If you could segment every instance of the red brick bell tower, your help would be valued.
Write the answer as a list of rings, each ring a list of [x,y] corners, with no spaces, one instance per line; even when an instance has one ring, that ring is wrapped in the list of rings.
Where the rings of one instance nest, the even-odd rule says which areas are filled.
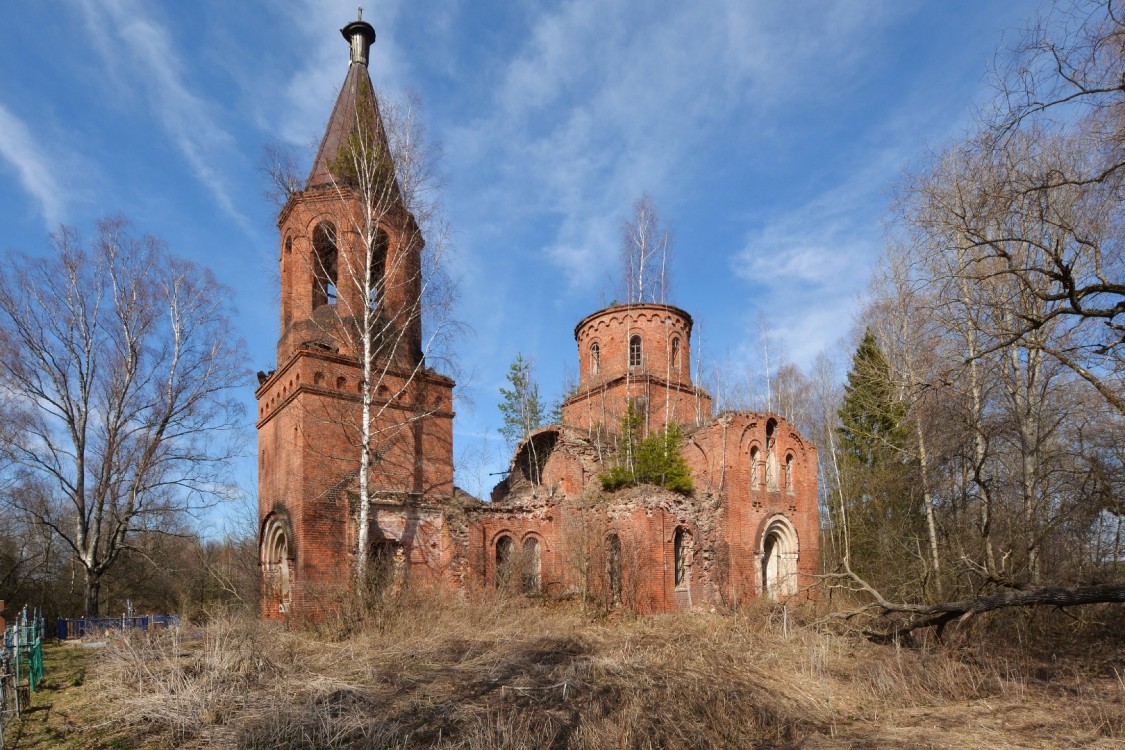
[[[421,252],[425,242],[398,184],[384,126],[367,67],[374,27],[359,19],[341,29],[350,51],[349,67],[304,189],[292,195],[279,214],[281,294],[277,370],[261,378],[258,392],[260,562],[263,574],[262,615],[269,618],[293,614],[317,617],[336,592],[349,583],[355,566],[358,497],[356,491],[362,451],[361,427],[367,399],[369,420],[369,494],[385,513],[409,515],[408,509],[438,504],[452,496],[452,380],[427,369],[423,356]],[[409,562],[410,545],[422,543],[415,535],[402,542]],[[375,539],[383,539],[380,529],[371,529]]]

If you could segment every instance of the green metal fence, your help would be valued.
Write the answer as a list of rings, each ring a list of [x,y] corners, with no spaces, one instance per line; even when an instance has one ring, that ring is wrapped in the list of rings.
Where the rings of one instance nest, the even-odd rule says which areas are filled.
[[[40,688],[43,678],[43,656],[42,649],[45,632],[43,617],[36,611],[30,613],[26,607],[18,615],[14,624],[5,629],[0,650],[0,750],[4,747],[4,725],[26,709],[31,694]]]

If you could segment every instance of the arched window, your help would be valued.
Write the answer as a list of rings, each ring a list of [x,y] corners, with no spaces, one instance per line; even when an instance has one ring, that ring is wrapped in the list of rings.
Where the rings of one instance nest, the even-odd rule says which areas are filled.
[[[681,368],[680,350],[680,341],[679,337],[673,337],[671,344],[671,364],[672,368],[678,370]]]
[[[590,365],[589,367],[591,375],[598,375],[600,368],[600,346],[598,342],[593,342],[590,346]]]
[[[610,606],[620,606],[622,599],[622,557],[621,540],[617,534],[610,534],[607,538],[607,573],[609,588]]]
[[[369,279],[368,302],[369,308],[376,309],[384,297],[387,251],[388,253],[389,241],[387,234],[381,229],[377,229],[372,240],[369,261]]]
[[[542,565],[540,544],[537,538],[530,536],[524,539],[522,560],[523,574],[523,589],[525,593],[540,593],[542,585]]]
[[[642,339],[640,335],[632,335],[629,340],[629,367],[637,367],[641,366],[643,360],[642,343]]]
[[[693,549],[693,541],[691,532],[680,526],[675,529],[673,542],[675,567],[675,584],[677,588],[689,586]]]
[[[790,453],[786,455],[784,469],[785,486],[787,491],[790,493],[794,492],[793,466],[794,464],[794,455]]]
[[[759,489],[761,479],[760,466],[760,461],[761,455],[757,446],[753,446],[750,452],[750,485],[752,489]]]
[[[791,596],[797,593],[798,540],[795,530],[785,518],[777,518],[768,525],[763,536],[761,556],[761,578],[763,594],[774,599]]]
[[[496,584],[498,588],[503,588],[509,583],[511,575],[511,570],[513,559],[514,543],[512,537],[505,535],[497,539],[495,546],[496,580]]]
[[[778,467],[776,451],[776,433],[777,421],[772,418],[768,420],[766,427],[766,439],[765,474],[767,489],[778,491]]]
[[[271,515],[263,529],[261,547],[261,560],[269,594],[277,604],[279,613],[287,613],[291,600],[291,579],[289,541],[283,521],[276,515]]]
[[[323,304],[335,304],[337,295],[337,263],[338,259],[337,236],[335,226],[328,222],[322,222],[314,229],[312,262],[313,278],[312,306],[314,310]]]

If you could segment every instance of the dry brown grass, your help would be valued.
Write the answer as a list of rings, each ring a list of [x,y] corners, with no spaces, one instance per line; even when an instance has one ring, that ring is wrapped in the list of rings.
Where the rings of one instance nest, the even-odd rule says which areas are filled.
[[[827,633],[797,621],[802,614],[763,607],[742,613],[589,620],[569,606],[532,604],[517,598],[477,603],[404,600],[376,612],[350,633],[289,630],[247,619],[220,619],[197,631],[133,637],[114,643],[102,656],[95,680],[124,736],[137,745],[266,748],[513,748],[536,747],[620,748],[881,747],[1121,747],[1125,742],[1125,670],[1111,658],[1103,665],[1047,663],[1017,647],[1003,653],[972,640],[939,646],[877,647],[845,633]]]

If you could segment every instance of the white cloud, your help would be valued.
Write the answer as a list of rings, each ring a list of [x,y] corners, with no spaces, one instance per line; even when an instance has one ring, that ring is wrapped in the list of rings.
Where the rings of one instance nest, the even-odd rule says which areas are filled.
[[[121,75],[126,83],[139,83],[152,111],[199,181],[206,186],[224,212],[250,232],[250,222],[238,210],[231,197],[227,180],[222,173],[222,166],[234,162],[234,139],[218,124],[212,103],[193,92],[185,80],[184,68],[167,29],[154,19],[145,15],[141,4],[128,0],[78,0],[92,35],[106,65]]]
[[[876,4],[845,2],[818,4],[803,15],[765,3],[726,2],[718,22],[713,5],[683,4],[657,9],[644,2],[606,4],[597,0],[578,0],[537,18],[520,52],[507,63],[487,115],[452,132],[449,153],[461,160],[449,170],[454,174],[475,174],[477,160],[499,164],[499,183],[472,200],[494,203],[477,208],[477,213],[494,213],[513,204],[514,195],[541,215],[558,216],[558,230],[543,252],[576,288],[587,288],[612,266],[614,254],[603,247],[616,245],[618,223],[640,191],[672,195],[691,178],[695,152],[706,147],[719,122],[729,126],[732,114],[738,114],[743,138],[752,138],[786,102],[807,99],[809,78],[826,88],[836,87],[863,60],[866,38],[889,16]],[[610,234],[591,237],[591,226]],[[590,219],[614,215],[611,222]]]
[[[859,313],[870,275],[884,247],[883,220],[890,187],[927,136],[940,143],[952,134],[950,120],[933,117],[933,103],[922,101],[906,101],[879,127],[878,146],[856,145],[849,159],[855,166],[841,180],[785,212],[767,217],[749,231],[742,247],[731,259],[731,270],[754,290],[755,309],[785,312],[771,321],[776,340],[786,342],[786,356],[802,367],[809,367],[818,353],[832,347],[849,335]],[[758,318],[749,315],[742,326],[748,338],[757,337]],[[751,361],[753,352],[740,352],[739,357]]]
[[[838,187],[787,213],[773,218],[751,233],[742,250],[732,259],[732,270],[754,288],[756,307],[769,312],[773,337],[784,343],[787,358],[806,368],[818,353],[834,344],[849,332],[855,312],[857,294],[863,290],[882,243],[878,213],[881,203],[873,187],[886,183],[875,179],[866,185],[852,185],[854,193]],[[748,338],[757,335],[758,319],[749,317],[742,322]]]
[[[57,177],[58,167],[35,139],[25,124],[2,105],[0,105],[0,157],[7,161],[16,171],[20,184],[38,203],[45,222],[50,228],[62,221],[64,212],[64,195]]]

